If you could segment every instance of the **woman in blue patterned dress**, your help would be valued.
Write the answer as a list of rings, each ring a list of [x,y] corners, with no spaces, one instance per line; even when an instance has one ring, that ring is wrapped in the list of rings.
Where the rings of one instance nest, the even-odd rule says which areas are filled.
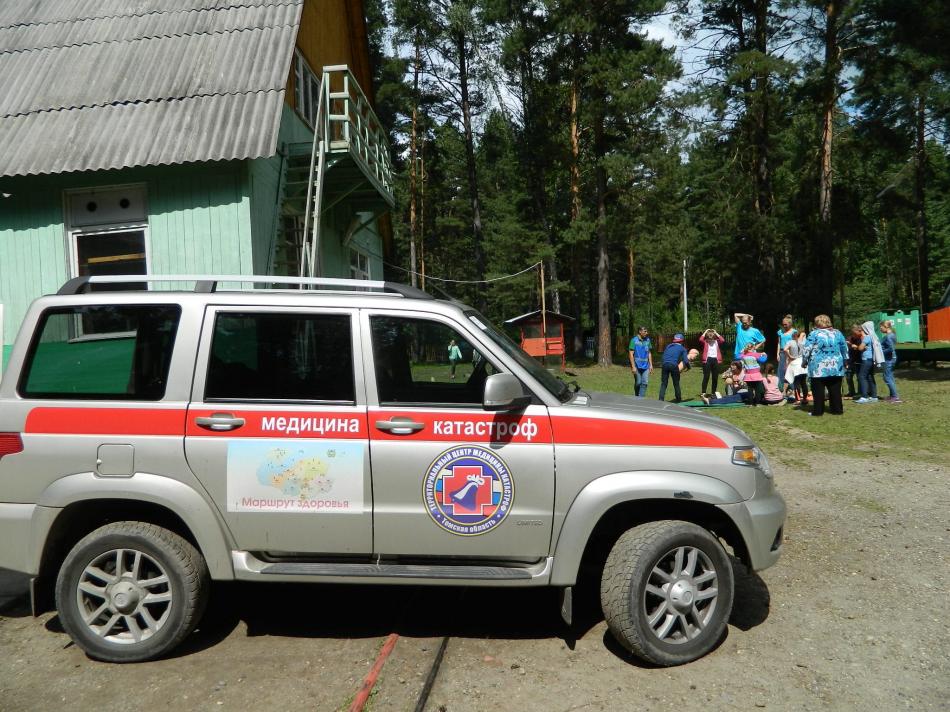
[[[814,318],[814,328],[807,337],[803,351],[808,364],[808,372],[811,379],[814,401],[812,416],[820,416],[824,414],[826,390],[829,402],[829,413],[836,415],[843,414],[841,394],[841,384],[845,371],[845,364],[848,357],[848,348],[843,334],[832,326],[831,318],[824,314],[820,314]]]

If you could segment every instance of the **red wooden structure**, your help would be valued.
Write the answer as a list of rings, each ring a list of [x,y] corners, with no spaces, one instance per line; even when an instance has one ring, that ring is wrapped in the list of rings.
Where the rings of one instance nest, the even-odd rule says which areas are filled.
[[[927,315],[927,341],[950,341],[950,306],[935,310]]]
[[[518,326],[520,333],[520,347],[531,356],[541,359],[542,363],[546,365],[548,357],[559,357],[561,370],[566,366],[566,348],[565,327],[574,322],[573,318],[556,312],[537,310],[505,321],[505,325]]]

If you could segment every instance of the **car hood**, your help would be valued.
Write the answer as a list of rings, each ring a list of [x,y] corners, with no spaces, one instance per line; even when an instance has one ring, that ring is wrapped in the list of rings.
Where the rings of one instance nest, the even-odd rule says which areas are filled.
[[[584,407],[599,411],[614,418],[618,416],[640,421],[662,422],[667,424],[706,430],[716,433],[731,445],[742,445],[753,444],[750,438],[739,428],[717,417],[700,412],[697,409],[652,399],[640,398],[615,393],[582,391],[577,393],[573,399],[566,405],[570,407]]]

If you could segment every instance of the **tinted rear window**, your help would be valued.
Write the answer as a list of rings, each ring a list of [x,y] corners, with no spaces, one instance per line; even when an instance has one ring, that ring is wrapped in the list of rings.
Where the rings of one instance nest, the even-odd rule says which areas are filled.
[[[205,392],[205,400],[306,401],[355,403],[354,375],[350,316],[345,314],[231,313],[219,313],[216,318]]]
[[[110,305],[106,306],[81,306],[46,310],[40,320],[19,388],[22,397],[44,399],[161,400],[164,396],[181,308],[174,305]]]

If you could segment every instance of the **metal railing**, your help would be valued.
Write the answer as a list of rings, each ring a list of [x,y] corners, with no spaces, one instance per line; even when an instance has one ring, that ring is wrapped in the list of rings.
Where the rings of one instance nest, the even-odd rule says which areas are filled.
[[[321,222],[325,176],[328,157],[347,152],[389,205],[394,205],[393,170],[388,148],[388,138],[359,83],[346,65],[324,66],[320,86],[317,108],[314,119],[314,138],[309,172],[304,223],[304,243],[301,248],[300,277],[313,277],[321,274],[320,256]]]
[[[323,67],[323,82],[327,89],[325,96],[326,105],[324,113],[326,124],[326,135],[329,139],[328,152],[332,153],[343,150],[348,150],[391,203],[394,189],[392,164],[389,152],[389,138],[355,77],[346,65],[337,65]]]

